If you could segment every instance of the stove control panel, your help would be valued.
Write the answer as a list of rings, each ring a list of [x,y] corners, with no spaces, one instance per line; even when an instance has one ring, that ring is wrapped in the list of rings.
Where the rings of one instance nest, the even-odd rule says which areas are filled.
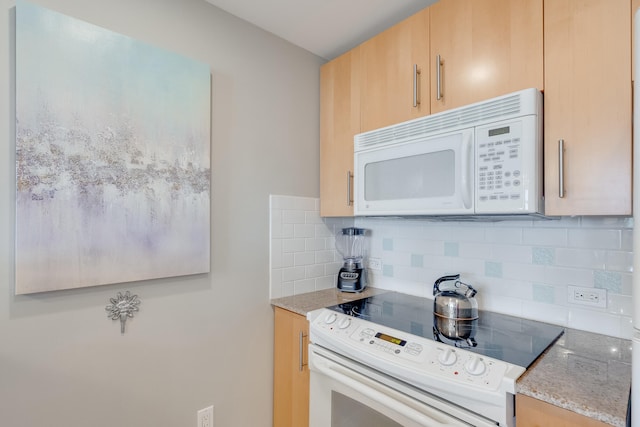
[[[446,344],[386,327],[358,318],[326,309],[322,309],[311,313],[310,333],[312,342],[377,369],[415,384],[421,381],[428,382],[430,378],[437,377],[447,382],[461,383],[467,386],[488,390],[499,390],[508,370],[516,370],[516,378],[524,372],[524,368],[514,366],[502,361],[490,358],[462,349],[456,348]]]

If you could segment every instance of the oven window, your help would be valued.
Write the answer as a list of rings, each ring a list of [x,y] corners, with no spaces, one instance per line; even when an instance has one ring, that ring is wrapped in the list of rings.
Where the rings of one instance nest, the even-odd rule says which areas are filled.
[[[336,391],[332,391],[331,402],[331,427],[402,427],[402,425],[392,420],[384,415],[369,407]]]

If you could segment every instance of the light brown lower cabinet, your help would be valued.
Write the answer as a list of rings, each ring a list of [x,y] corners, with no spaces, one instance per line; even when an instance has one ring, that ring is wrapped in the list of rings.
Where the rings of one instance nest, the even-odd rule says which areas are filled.
[[[308,320],[303,316],[281,308],[275,307],[274,342],[274,385],[273,408],[273,427],[307,427],[309,416],[309,372],[307,364],[308,358]]]
[[[553,405],[525,395],[516,394],[516,427],[610,427],[609,425],[599,421],[576,413]]]

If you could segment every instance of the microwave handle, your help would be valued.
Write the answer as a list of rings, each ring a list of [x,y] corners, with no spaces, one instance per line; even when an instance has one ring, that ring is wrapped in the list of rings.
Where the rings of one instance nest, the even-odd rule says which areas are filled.
[[[471,161],[472,133],[467,133],[463,138],[461,153],[461,194],[464,207],[467,209],[471,208],[471,197],[472,185],[471,181],[473,162]]]

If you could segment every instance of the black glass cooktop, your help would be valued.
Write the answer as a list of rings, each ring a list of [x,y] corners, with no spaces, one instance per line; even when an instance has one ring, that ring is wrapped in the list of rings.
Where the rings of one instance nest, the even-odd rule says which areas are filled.
[[[433,300],[394,292],[389,292],[333,306],[328,308],[338,312],[347,314],[411,334],[438,341],[476,353],[527,368],[552,344],[565,332],[562,327],[541,322],[480,310],[478,319],[471,321],[455,321],[436,317],[433,313]]]

